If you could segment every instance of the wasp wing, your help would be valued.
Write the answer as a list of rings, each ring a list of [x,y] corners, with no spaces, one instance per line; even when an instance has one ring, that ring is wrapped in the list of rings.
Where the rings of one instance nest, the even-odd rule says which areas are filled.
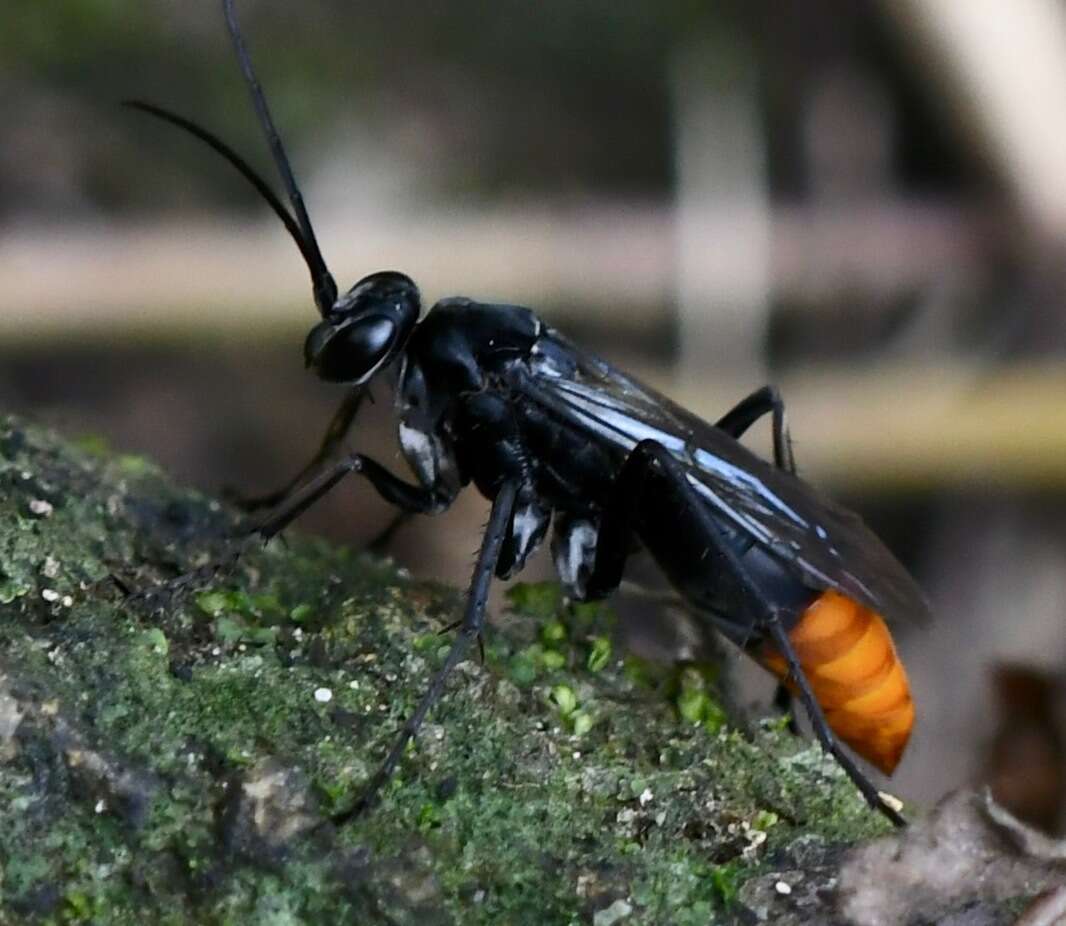
[[[716,516],[789,566],[801,581],[817,591],[832,588],[892,620],[922,620],[930,615],[927,600],[903,566],[858,516],[827,499],[794,475],[771,465],[724,432],[582,348],[572,344],[552,329],[544,330],[514,385],[549,412],[624,454],[645,438],[659,442],[685,466],[691,484]]]

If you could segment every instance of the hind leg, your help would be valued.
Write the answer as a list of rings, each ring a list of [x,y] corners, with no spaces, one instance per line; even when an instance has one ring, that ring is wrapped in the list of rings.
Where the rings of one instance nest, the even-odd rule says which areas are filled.
[[[688,564],[699,563],[698,568],[723,570],[729,576],[742,612],[733,616],[739,628],[749,624],[768,634],[774,645],[785,657],[791,680],[795,682],[800,700],[810,718],[813,730],[823,749],[833,756],[869,804],[898,826],[906,825],[903,817],[883,799],[877,789],[838,743],[812,690],[779,617],[777,606],[761,589],[730,543],[729,538],[690,483],[684,468],[662,445],[650,440],[639,443],[629,455],[619,474],[610,504],[604,513],[593,575],[600,588],[618,582],[625,561],[619,550],[624,539],[626,543],[645,502],[644,492],[652,481],[668,487],[667,496],[654,499],[657,507],[667,506],[682,513],[685,521],[677,525],[674,550],[696,558]]]
[[[773,449],[775,465],[795,475],[796,468],[783,399],[776,387],[767,385],[753,392],[718,420],[714,425],[738,440],[759,418],[772,413],[772,425]]]
[[[716,422],[716,426],[738,440],[758,419],[767,414],[772,414],[772,434],[775,465],[795,475],[796,467],[783,399],[776,387],[768,385],[753,392]],[[779,683],[775,692],[772,704],[783,714],[792,714],[792,696],[785,684]],[[789,728],[792,733],[798,733],[798,726],[794,716],[789,716]]]

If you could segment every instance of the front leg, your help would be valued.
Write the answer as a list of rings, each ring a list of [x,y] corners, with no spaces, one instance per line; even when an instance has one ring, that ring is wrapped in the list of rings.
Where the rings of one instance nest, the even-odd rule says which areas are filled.
[[[285,501],[312,474],[337,453],[352,426],[365,399],[370,398],[370,392],[364,387],[358,387],[349,391],[333,416],[316,452],[309,462],[291,479],[277,490],[260,496],[244,497],[227,493],[238,507],[247,512],[276,507]],[[402,508],[366,545],[365,550],[379,554],[387,550],[394,536],[416,511]]]
[[[314,456],[284,485],[272,492],[259,496],[244,497],[230,493],[233,502],[241,509],[248,512],[274,507],[282,502],[306,479],[339,450],[346,435],[352,426],[362,404],[368,393],[362,386],[349,391],[333,416]]]
[[[438,513],[449,506],[454,497],[452,493],[407,483],[368,456],[361,454],[353,454],[340,461],[295,492],[251,532],[265,540],[272,538],[323,497],[348,475],[355,473],[363,475],[383,499],[405,513]]]
[[[289,494],[288,498],[257,526],[232,542],[225,554],[209,563],[173,579],[160,588],[148,589],[138,593],[134,598],[150,598],[158,594],[177,595],[205,584],[217,576],[234,568],[242,555],[255,543],[268,541],[283,530],[330,491],[349,474],[358,473],[364,475],[383,499],[400,509],[400,514],[417,513],[438,513],[451,505],[455,493],[449,490],[428,488],[408,483],[388,471],[385,467],[363,454],[352,454],[321,473],[297,491]]]

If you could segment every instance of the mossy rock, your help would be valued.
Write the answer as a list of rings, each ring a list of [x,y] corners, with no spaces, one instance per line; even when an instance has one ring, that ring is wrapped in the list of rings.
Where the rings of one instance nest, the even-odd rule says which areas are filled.
[[[0,427],[0,922],[117,924],[484,923],[706,924],[746,918],[735,897],[745,880],[772,870],[830,870],[844,845],[887,830],[831,761],[773,721],[744,734],[724,724],[702,674],[678,675],[625,661],[612,651],[607,609],[567,606],[553,586],[520,587],[511,597],[514,613],[493,624],[484,661],[463,663],[372,813],[342,826],[333,822],[357,797],[443,656],[450,639],[441,633],[459,612],[461,593],[419,581],[387,562],[298,536],[250,551],[230,574],[185,597],[132,602],[121,589],[151,586],[217,556],[239,523],[220,503],[175,485],[151,463],[80,445],[7,418]]]

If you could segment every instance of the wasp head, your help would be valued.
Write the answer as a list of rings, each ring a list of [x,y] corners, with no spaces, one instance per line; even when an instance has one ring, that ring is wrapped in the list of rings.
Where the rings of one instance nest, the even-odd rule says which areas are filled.
[[[305,342],[305,361],[324,381],[357,385],[364,383],[396,357],[404,347],[420,313],[420,294],[414,282],[404,274],[393,271],[383,271],[365,277],[337,299],[322,321],[311,330]]]

